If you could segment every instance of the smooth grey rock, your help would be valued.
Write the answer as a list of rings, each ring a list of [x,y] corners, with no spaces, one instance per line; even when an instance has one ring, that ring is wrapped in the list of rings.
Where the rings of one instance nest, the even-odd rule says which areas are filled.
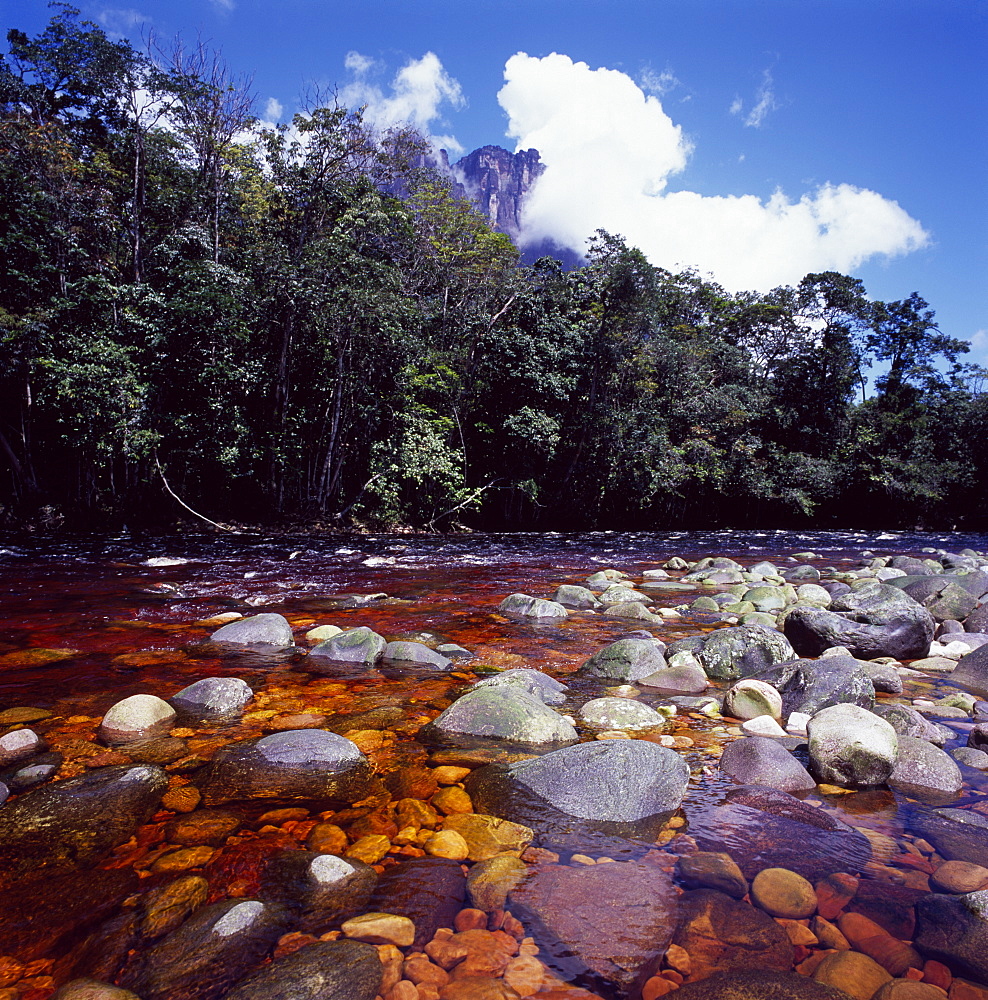
[[[588,588],[574,585],[561,585],[556,591],[553,598],[555,602],[568,608],[581,609],[590,609],[600,607],[601,603]]]
[[[382,656],[387,645],[386,640],[368,627],[360,627],[345,631],[319,643],[310,650],[309,659],[325,659],[340,662],[367,664],[376,663]]]
[[[263,881],[263,896],[299,912],[297,927],[301,931],[318,935],[329,929],[331,924],[365,911],[378,881],[377,872],[370,866],[358,860],[308,851],[289,850],[275,857],[265,870]]]
[[[920,899],[916,906],[917,930],[914,945],[923,954],[947,964],[952,971],[988,984],[988,889],[960,895],[930,893]]]
[[[387,643],[381,658],[386,662],[396,664],[411,664],[444,671],[453,668],[452,660],[421,643],[415,642],[396,641]]]
[[[180,713],[197,716],[228,717],[238,715],[253,697],[253,692],[249,685],[240,678],[226,677],[208,677],[195,682],[179,691],[168,701]]]
[[[316,942],[277,960],[238,983],[236,987],[224,996],[223,1000],[372,1000],[380,992],[383,970],[376,947],[366,943],[345,939],[334,941]]]
[[[796,659],[777,664],[760,672],[757,677],[776,688],[782,696],[784,715],[798,712],[812,715],[825,708],[839,704],[854,704],[868,709],[874,704],[875,692],[871,679],[862,670],[858,661],[849,656],[834,655],[816,659]]]
[[[664,620],[661,616],[655,615],[640,601],[630,601],[612,604],[603,611],[609,616],[660,624],[664,624]]]
[[[988,633],[988,603],[984,603],[970,613],[963,621],[963,626],[965,631],[971,633]]]
[[[567,687],[551,676],[533,668],[512,668],[475,682],[473,688],[495,687],[506,685],[518,686],[546,705],[559,705],[565,703]]]
[[[965,689],[984,698],[988,698],[988,644],[979,647],[959,660],[956,667],[950,674],[950,680]]]
[[[0,737],[0,768],[4,768],[42,752],[46,749],[47,745],[32,729],[22,729],[9,732]]]
[[[613,584],[601,593],[598,599],[600,604],[605,607],[630,602],[648,603],[651,599],[646,595],[638,592],[631,587],[620,584]]]
[[[905,789],[938,792],[947,795],[957,794],[963,786],[962,776],[956,763],[941,749],[922,739],[898,735],[898,757],[894,768],[888,779],[888,785]]]
[[[99,729],[99,737],[107,743],[121,743],[164,734],[173,726],[176,716],[174,708],[161,698],[150,694],[135,694],[116,703],[105,713]]]
[[[217,1000],[243,975],[270,954],[279,938],[288,928],[287,913],[280,907],[255,900],[227,899],[200,909],[174,931],[139,955],[122,979],[122,985],[134,990],[144,1000]]]
[[[737,783],[744,785],[761,785],[792,793],[811,790],[816,787],[816,782],[809,773],[777,740],[762,736],[752,736],[736,740],[725,747],[719,762],[720,769]]]
[[[503,684],[495,686],[473,688],[446,709],[423,730],[423,734],[464,734],[474,736],[485,736],[518,742],[535,743],[566,742],[577,739],[577,733],[571,724],[541,701],[516,684]]]
[[[475,658],[475,654],[469,650],[455,643],[442,643],[436,646],[436,652],[452,660],[467,660]]]
[[[9,789],[4,783],[0,782],[0,806],[6,801],[9,796]]]
[[[871,711],[887,721],[900,736],[909,736],[924,740],[941,748],[956,735],[952,731],[944,726],[932,722],[910,706],[892,703],[877,703]]]
[[[959,747],[951,751],[951,755],[962,764],[980,770],[984,770],[988,769],[988,752],[968,747]],[[0,802],[2,802],[2,795],[0,795]]]
[[[724,703],[724,714],[737,719],[748,720],[767,715],[777,720],[782,718],[782,697],[778,690],[767,682],[750,678],[745,678],[735,683],[727,692]]]
[[[491,765],[474,771],[465,782],[476,810],[521,823],[533,829],[542,844],[554,844],[565,850],[589,849],[598,844],[626,854],[630,840],[653,840],[666,816],[680,806],[689,780],[689,769],[681,755],[643,740],[606,740],[580,744],[510,765]]]
[[[739,867],[726,852],[699,851],[692,854],[680,857],[676,864],[676,871],[679,879],[687,889],[708,888],[721,892],[735,899],[742,899],[749,891],[749,885]]]
[[[898,695],[902,693],[903,687],[902,678],[893,664],[871,661],[855,660],[859,668],[871,681],[875,691],[887,694]]]
[[[115,847],[126,842],[137,828],[153,814],[167,786],[167,775],[159,767],[121,765],[96,769],[78,777],[56,782],[31,791],[0,809],[0,885],[7,878],[12,881],[25,874],[56,873],[94,865]]]
[[[555,619],[567,617],[567,609],[557,602],[536,598],[519,593],[507,596],[498,606],[498,611],[503,614],[513,615],[541,619]]]
[[[668,692],[673,692],[684,695],[701,695],[709,686],[708,678],[699,663],[693,659],[693,663],[681,663],[657,670],[637,680],[635,684]],[[692,654],[674,654],[679,657]]]
[[[210,641],[234,646],[287,648],[294,645],[294,638],[290,624],[282,615],[273,613],[263,613],[258,615],[240,619],[223,626],[210,636]]]
[[[666,662],[664,658],[665,644],[658,640],[650,638],[629,637],[618,640],[595,653],[579,668],[581,674],[603,680],[624,683],[631,683],[665,667]]]
[[[718,629],[703,638],[702,648],[695,653],[708,676],[715,680],[734,680],[759,674],[772,665],[794,658],[794,651],[783,633],[777,630],[758,625],[749,624],[730,628]]]
[[[897,760],[898,748],[897,734],[890,724],[873,713],[857,705],[841,704],[823,709],[812,717],[807,727],[812,771],[820,781],[847,787],[865,787],[883,784],[891,774]]]
[[[201,786],[205,805],[210,806],[231,802],[266,798],[309,801],[328,801],[349,804],[365,796],[373,775],[373,769],[354,743],[340,735],[316,729],[286,731],[229,745],[217,752],[207,770]]]
[[[586,702],[579,711],[579,718],[587,724],[596,728],[618,730],[652,728],[663,726],[667,723],[667,719],[648,705],[626,698],[614,697],[603,697]]]

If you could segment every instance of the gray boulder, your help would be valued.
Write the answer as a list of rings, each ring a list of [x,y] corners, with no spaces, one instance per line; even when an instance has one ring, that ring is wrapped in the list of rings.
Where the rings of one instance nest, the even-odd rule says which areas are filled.
[[[217,1000],[224,995],[230,986],[269,955],[278,939],[288,928],[287,914],[282,908],[254,900],[229,899],[204,907],[156,944],[142,953],[124,975],[122,985],[135,991],[144,1000]]]
[[[579,669],[581,674],[603,680],[621,683],[630,683],[664,668],[667,664],[664,658],[665,644],[656,639],[643,637],[627,637],[610,644],[591,656]]]
[[[791,793],[806,791],[816,788],[816,782],[802,765],[775,739],[758,735],[736,740],[726,746],[719,762],[720,769],[737,783],[744,785],[762,785]]]
[[[463,734],[473,736],[485,736],[518,742],[533,743],[568,742],[577,739],[576,729],[561,716],[517,684],[503,684],[498,686],[473,688],[446,709],[423,730],[423,735]]]
[[[785,617],[784,632],[801,656],[817,656],[830,646],[845,646],[853,656],[866,660],[888,655],[896,659],[916,659],[927,655],[936,624],[930,613],[902,591],[888,584],[868,583],[834,599],[829,610],[806,607],[796,607]]]
[[[817,659],[796,659],[775,665],[760,672],[756,678],[770,684],[781,693],[785,715],[800,712],[811,715],[825,708],[840,704],[851,704],[870,709],[875,699],[875,690],[872,682],[862,669],[858,661],[849,656],[830,656]]]
[[[953,758],[962,764],[978,770],[988,770],[988,752],[968,747],[959,747],[950,752]],[[3,800],[2,792],[0,792],[0,804]]]
[[[422,644],[417,642],[395,641],[386,644],[381,658],[386,662],[401,665],[410,664],[444,671],[451,669],[453,665],[452,660]]]
[[[173,726],[176,716],[175,710],[163,699],[151,694],[135,694],[116,703],[106,712],[100,725],[99,736],[104,742],[115,743],[124,743],[135,740],[164,734]]]
[[[167,775],[159,767],[121,765],[102,768],[30,791],[0,810],[0,885],[26,874],[50,874],[93,866],[115,847],[127,841],[138,827],[154,813],[167,786]]]
[[[579,711],[579,716],[582,721],[595,728],[619,730],[652,728],[666,725],[667,719],[648,705],[630,699],[617,697],[605,697],[592,700],[584,704]]]
[[[282,615],[273,613],[265,613],[254,616],[240,619],[223,626],[210,636],[211,642],[234,646],[287,648],[294,645],[294,638],[290,624]]]
[[[346,939],[334,941],[319,941],[279,959],[243,980],[224,996],[222,1000],[372,1000],[380,991],[382,980],[382,965],[375,946],[361,942]]]
[[[582,609],[593,609],[601,606],[601,602],[597,600],[592,591],[585,587],[572,585],[563,585],[558,587],[553,598],[555,602],[567,608]]]
[[[565,703],[567,687],[551,676],[533,668],[512,668],[475,682],[473,688],[496,687],[504,685],[513,685],[519,687],[546,705],[559,705]]]
[[[906,578],[909,582],[895,581],[894,585],[898,586],[906,593],[928,610],[937,623],[949,620],[962,620],[977,607],[979,594],[970,593],[961,583],[964,577],[936,576],[927,576],[916,579]],[[970,574],[971,578],[984,576],[979,574]],[[976,589],[980,589],[980,582]]]
[[[988,698],[988,644],[979,647],[959,660],[956,667],[949,675],[951,680],[963,688],[982,697]]]
[[[892,703],[878,703],[871,709],[875,714],[887,721],[900,736],[908,736],[924,740],[941,748],[956,735],[946,727],[930,721],[910,706]]]
[[[894,768],[888,779],[888,785],[918,792],[931,792],[953,795],[961,790],[963,782],[959,767],[943,750],[922,739],[898,735],[898,757]]]
[[[374,664],[382,657],[387,645],[386,639],[366,626],[345,631],[319,643],[310,650],[309,659],[322,659],[340,662],[364,664]]]
[[[0,768],[5,768],[18,762],[23,761],[42,752],[47,748],[47,744],[32,729],[22,729],[9,732],[0,737]]]
[[[865,787],[883,784],[894,770],[898,754],[898,737],[890,724],[865,708],[850,704],[840,704],[823,709],[812,717],[807,726],[812,771],[819,781],[849,787]]]
[[[691,654],[679,653],[675,655],[680,661],[640,678],[636,682],[639,686],[654,688],[658,690],[683,695],[701,695],[709,686],[708,678],[700,665]],[[688,655],[691,661],[684,661]]]
[[[253,691],[243,679],[228,677],[209,677],[197,681],[181,690],[170,699],[170,703],[179,713],[196,716],[221,717],[232,717],[238,715],[253,697]]]
[[[972,633],[988,633],[988,602],[981,604],[968,615],[963,621],[964,631]]]
[[[208,806],[230,802],[270,798],[274,799],[335,802],[347,805],[363,797],[369,788],[373,773],[371,766],[354,743],[340,735],[316,729],[283,731],[259,738],[231,744],[217,752],[207,770],[201,786],[204,802]]]
[[[689,779],[689,768],[678,753],[642,740],[606,740],[580,744],[510,765],[491,765],[474,771],[465,782],[476,810],[520,823],[533,829],[539,842],[565,850],[599,850],[613,857],[626,856],[634,841],[651,843],[668,815],[680,807]]]
[[[988,855],[988,817],[968,809],[951,808],[925,809],[916,807],[907,812],[909,827],[933,845],[939,854],[949,860],[959,860],[982,864]]]
[[[504,599],[498,606],[498,611],[503,614],[541,619],[567,618],[567,609],[557,602],[532,597],[518,592]]]
[[[702,646],[695,654],[709,678],[716,680],[732,680],[757,675],[774,664],[794,658],[795,654],[786,637],[778,630],[754,624],[749,624],[729,628],[719,629],[702,638]]]
[[[988,984],[988,889],[960,895],[930,893],[916,903],[917,930],[914,945],[924,955],[947,964],[952,971]]]

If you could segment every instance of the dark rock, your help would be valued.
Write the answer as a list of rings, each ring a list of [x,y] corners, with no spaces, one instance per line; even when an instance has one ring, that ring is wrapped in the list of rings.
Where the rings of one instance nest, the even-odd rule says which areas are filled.
[[[914,945],[923,954],[947,964],[952,971],[988,984],[988,889],[962,895],[928,894],[916,904],[917,934]]]
[[[459,864],[451,860],[439,858],[422,858],[400,863],[387,869],[380,878],[368,906],[373,910],[408,917],[415,925],[414,947],[419,950],[432,938],[439,927],[453,927],[454,918],[462,907],[466,894],[466,879]]]
[[[860,660],[854,660],[858,667],[871,681],[876,692],[895,695],[901,694],[903,690],[903,683],[902,678],[895,666],[888,663]]]
[[[988,723],[977,723],[970,731],[968,735],[967,746],[976,749],[988,751]]]
[[[582,675],[617,683],[631,683],[665,667],[665,644],[650,637],[626,637],[614,642],[595,653],[581,666],[580,671]]]
[[[241,824],[241,818],[235,814],[221,810],[201,809],[188,814],[177,816],[166,825],[164,830],[165,838],[168,843],[186,846],[220,846]]]
[[[950,680],[965,689],[981,697],[988,698],[988,644],[979,647],[960,659],[956,668],[948,675]]]
[[[715,680],[733,680],[745,677],[758,676],[771,666],[794,658],[795,654],[787,638],[777,630],[754,624],[716,630],[705,637],[702,648],[695,653],[708,676]]]
[[[760,786],[744,786],[728,790],[722,803],[699,806],[688,810],[689,832],[703,851],[727,851],[749,879],[768,866],[787,868],[813,881],[837,872],[859,873],[872,858],[871,846],[866,837],[830,815],[784,792]]]
[[[26,961],[49,955],[63,955],[74,943],[116,911],[121,902],[137,890],[139,881],[135,872],[130,868],[105,871],[75,872],[46,879],[42,888],[34,881],[11,886],[3,892],[3,917],[0,921],[0,954],[13,954]]]
[[[211,642],[220,644],[253,648],[260,647],[286,648],[295,645],[290,623],[281,614],[265,613],[240,619],[223,626],[210,636]]]
[[[181,690],[168,701],[180,714],[214,717],[228,717],[238,715],[253,696],[253,691],[246,682],[238,678],[226,677],[209,677],[197,681]]]
[[[386,662],[401,665],[412,665],[446,671],[452,668],[452,660],[419,642],[395,641],[386,644],[381,658]]]
[[[562,978],[620,990],[634,995],[648,977],[656,972],[676,926],[676,895],[670,879],[659,867],[633,862],[616,862],[591,866],[566,867],[553,865],[535,869],[508,897],[509,908],[535,938],[544,961]],[[620,913],[622,919],[614,920],[614,913]]]
[[[357,860],[307,851],[291,850],[278,855],[266,868],[263,883],[263,895],[299,911],[298,929],[308,933],[321,934],[333,924],[365,910],[378,881],[378,875],[373,868]]]
[[[250,969],[269,955],[278,939],[287,929],[286,913],[281,908],[253,900],[229,899],[203,907],[177,929],[137,957],[134,965],[125,971],[120,984],[135,991],[144,1000],[217,1000]]]
[[[749,892],[749,885],[739,867],[728,854],[721,852],[701,852],[679,858],[676,868],[679,879],[688,889],[706,888],[716,890],[736,899],[741,899]]]
[[[375,664],[382,656],[387,646],[386,639],[366,626],[345,631],[319,643],[309,651],[309,661],[324,659],[336,662],[363,664]],[[314,669],[318,669],[318,662],[307,664]]]
[[[351,940],[317,942],[279,959],[243,980],[224,996],[223,1000],[372,1000],[379,992],[382,980],[382,966],[375,946]]]
[[[565,702],[568,687],[542,671],[529,668],[512,668],[478,681],[473,686],[474,688],[497,687],[506,684],[517,685],[546,705],[559,705]]]
[[[853,656],[866,660],[889,655],[897,659],[916,659],[928,654],[935,626],[932,616],[904,592],[886,584],[870,583],[834,599],[829,610],[797,606],[786,617],[783,631],[801,656],[819,656],[826,648],[843,645]]]
[[[207,881],[199,875],[184,875],[164,885],[153,889],[143,895],[139,902],[139,933],[144,940],[153,940],[176,929],[196,910],[206,902],[209,889]]]
[[[371,766],[355,744],[341,736],[321,730],[310,729],[286,731],[230,745],[217,752],[208,768],[201,788],[205,805],[210,806],[235,801],[261,799],[313,800],[349,804],[363,797],[369,787],[373,773]]]
[[[776,972],[760,969],[756,971],[740,971],[716,974],[701,981],[684,984],[676,993],[676,1000],[847,1000],[848,994],[841,990],[815,981],[805,976],[788,972]]]
[[[427,739],[450,734],[464,734],[472,736],[486,736],[510,741],[539,744],[555,742],[569,742],[577,739],[576,730],[563,717],[518,685],[504,684],[498,686],[473,688],[446,709],[421,732],[419,736]]]
[[[949,860],[959,860],[982,864],[988,856],[988,817],[968,809],[946,808],[930,810],[914,807],[908,811],[908,825],[915,832],[930,842],[943,857]]]
[[[875,689],[871,680],[854,657],[834,655],[817,659],[797,659],[777,664],[758,673],[756,678],[770,684],[779,691],[783,699],[783,710],[785,715],[797,712],[813,715],[822,709],[838,704],[850,704],[871,708],[875,698]]]
[[[687,891],[680,898],[680,926],[672,940],[690,954],[692,978],[702,979],[720,971],[762,969],[788,972],[793,967],[794,949],[785,930],[763,911],[709,888]]]
[[[898,757],[894,768],[888,779],[888,784],[923,797],[923,793],[932,792],[951,797],[961,790],[963,782],[958,766],[944,751],[921,739],[899,735],[898,740]]]
[[[630,841],[651,841],[669,814],[681,805],[689,777],[689,769],[678,753],[641,740],[607,740],[580,744],[533,759],[507,765],[497,764],[473,771],[465,783],[477,811],[505,818],[532,828],[543,846],[555,846],[565,850],[584,850],[605,845],[608,851],[627,852]]]
[[[39,754],[18,766],[0,773],[0,778],[10,791],[19,792],[43,783],[56,775],[63,760],[62,755],[55,753]]]
[[[47,785],[29,792],[0,809],[0,886],[27,874],[40,876],[93,865],[113,848],[127,841],[136,829],[152,815],[168,785],[165,773],[157,767],[122,765],[97,769],[81,776]]]
[[[975,633],[988,633],[988,601],[975,609],[964,619],[963,625],[966,632]]]
[[[762,785],[792,793],[813,789],[817,784],[805,768],[781,745],[769,737],[753,736],[739,739],[726,746],[719,762],[720,769],[737,783],[745,785]]]

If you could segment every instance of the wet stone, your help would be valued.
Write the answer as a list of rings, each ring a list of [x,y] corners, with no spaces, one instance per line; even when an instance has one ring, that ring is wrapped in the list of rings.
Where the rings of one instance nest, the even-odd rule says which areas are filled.
[[[916,907],[917,923],[915,946],[924,955],[944,962],[954,971],[988,984],[988,889],[961,895],[944,895],[932,893],[919,900]]]
[[[218,846],[242,824],[239,816],[222,810],[203,809],[178,817],[167,824],[164,831],[166,840],[170,843],[185,846]]]
[[[87,978],[79,978],[66,983],[52,995],[51,1000],[142,1000],[137,995],[130,991],[110,984]]]
[[[498,687],[505,684],[516,685],[546,705],[562,705],[566,698],[567,686],[544,672],[529,668],[512,668],[478,681],[473,685],[474,689],[490,687]]]
[[[337,662],[359,664],[374,664],[381,658],[387,645],[386,639],[366,626],[345,631],[319,643],[310,650],[307,668],[318,671],[320,659]]]
[[[160,735],[168,731],[174,723],[176,715],[175,710],[162,699],[150,694],[136,694],[114,704],[103,718],[99,732],[100,739],[110,743],[123,743],[139,738]]]
[[[181,714],[196,716],[226,717],[238,715],[253,697],[253,691],[247,683],[239,678],[219,677],[211,677],[202,679],[182,689],[170,699],[171,705]]]
[[[741,871],[729,854],[721,852],[698,852],[680,858],[677,862],[677,875],[686,888],[707,888],[717,890],[739,900],[749,892],[749,885]]]
[[[404,862],[389,868],[381,877],[368,905],[376,910],[409,917],[415,927],[415,948],[421,948],[433,938],[438,927],[452,927],[456,915],[462,907],[466,889],[466,881],[460,864],[451,860],[436,858],[423,858]]]
[[[684,984],[674,995],[676,1000],[847,1000],[847,994],[842,990],[822,984],[796,973],[776,972],[759,969],[755,971],[741,971],[718,973],[701,981]]]
[[[726,747],[719,761],[720,769],[739,784],[752,785],[763,785],[791,793],[815,788],[816,782],[794,756],[774,739],[763,736],[751,736],[733,742]]]
[[[800,875],[783,868],[767,868],[757,874],[751,885],[751,897],[753,902],[772,916],[797,920],[809,917],[816,911],[817,903],[815,892],[811,883]]]
[[[393,944],[399,947],[410,947],[415,939],[415,925],[408,917],[380,912],[369,912],[349,919],[342,924],[342,931],[346,937],[374,944]]]
[[[208,883],[201,876],[183,876],[142,896],[140,900],[140,920],[138,926],[140,935],[147,940],[155,939],[176,929],[193,912],[205,903],[208,893]]]
[[[620,639],[594,654],[586,661],[580,669],[581,674],[603,680],[624,683],[631,683],[667,667],[664,655],[666,647],[661,641],[650,638],[637,637]]]
[[[516,684],[475,688],[463,695],[422,731],[426,735],[464,734],[474,736],[487,736],[516,742],[535,743],[570,742],[577,738],[576,729],[561,716]]]
[[[7,733],[0,737],[0,769],[23,760],[43,751],[46,747],[45,742],[35,733],[29,729],[21,729]]]
[[[876,962],[867,956],[854,951],[837,951],[823,959],[812,976],[816,981],[842,990],[857,1000],[870,1000],[881,987],[892,980],[892,976]]]
[[[508,894],[527,876],[528,866],[517,858],[507,855],[501,855],[478,862],[472,866],[467,877],[467,892],[473,906],[486,912],[505,909]]]
[[[452,660],[421,643],[400,641],[387,643],[381,657],[385,662],[400,665],[413,665],[419,667],[426,667],[436,670],[448,670],[453,668]]]
[[[283,649],[295,645],[292,630],[288,622],[281,614],[264,613],[230,622],[210,635],[210,642],[233,646],[270,648]]]
[[[194,785],[188,785],[171,788],[163,795],[161,802],[162,808],[178,813],[190,813],[197,808],[201,800],[201,793]]]
[[[540,619],[565,619],[567,615],[566,608],[557,602],[532,597],[518,592],[505,598],[498,606],[498,611],[503,614]]]

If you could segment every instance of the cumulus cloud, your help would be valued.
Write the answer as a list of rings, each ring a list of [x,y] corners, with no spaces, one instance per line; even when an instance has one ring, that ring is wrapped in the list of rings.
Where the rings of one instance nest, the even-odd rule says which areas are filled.
[[[265,105],[264,114],[264,120],[271,122],[275,122],[279,121],[283,113],[284,109],[283,104],[273,97],[269,97]]]
[[[655,263],[668,268],[695,267],[732,289],[763,289],[800,280],[808,272],[826,270],[850,271],[876,255],[894,256],[915,250],[928,242],[926,231],[895,202],[850,184],[826,184],[794,201],[778,190],[765,201],[753,195],[710,197],[683,190],[668,192],[668,181],[685,170],[694,149],[682,129],[666,114],[658,98],[647,94],[626,74],[605,68],[595,69],[557,53],[540,59],[520,52],[508,60],[499,100],[508,117],[508,135],[517,141],[517,148],[538,148],[547,167],[524,207],[523,244],[547,239],[581,252],[587,239],[598,227],[624,236]]]
[[[434,142],[455,154],[463,153],[463,147],[452,135],[435,133],[435,125],[445,125],[444,113],[447,106],[457,110],[466,104],[460,84],[447,73],[435,53],[429,52],[419,59],[411,60],[394,76],[388,94],[366,77],[375,66],[374,61],[351,51],[346,58],[346,66],[356,78],[340,90],[340,100],[349,107],[363,107],[366,120],[380,130],[395,125],[411,125]]]
[[[640,75],[639,82],[641,88],[644,92],[662,96],[682,85],[681,82],[669,68],[659,73],[650,68],[646,68]]]
[[[979,364],[988,364],[988,329],[979,329],[969,338],[971,345],[972,354]]]
[[[134,9],[105,8],[97,16],[99,23],[106,31],[108,36],[116,41],[127,37],[133,33],[135,28],[150,23],[151,18]]]

